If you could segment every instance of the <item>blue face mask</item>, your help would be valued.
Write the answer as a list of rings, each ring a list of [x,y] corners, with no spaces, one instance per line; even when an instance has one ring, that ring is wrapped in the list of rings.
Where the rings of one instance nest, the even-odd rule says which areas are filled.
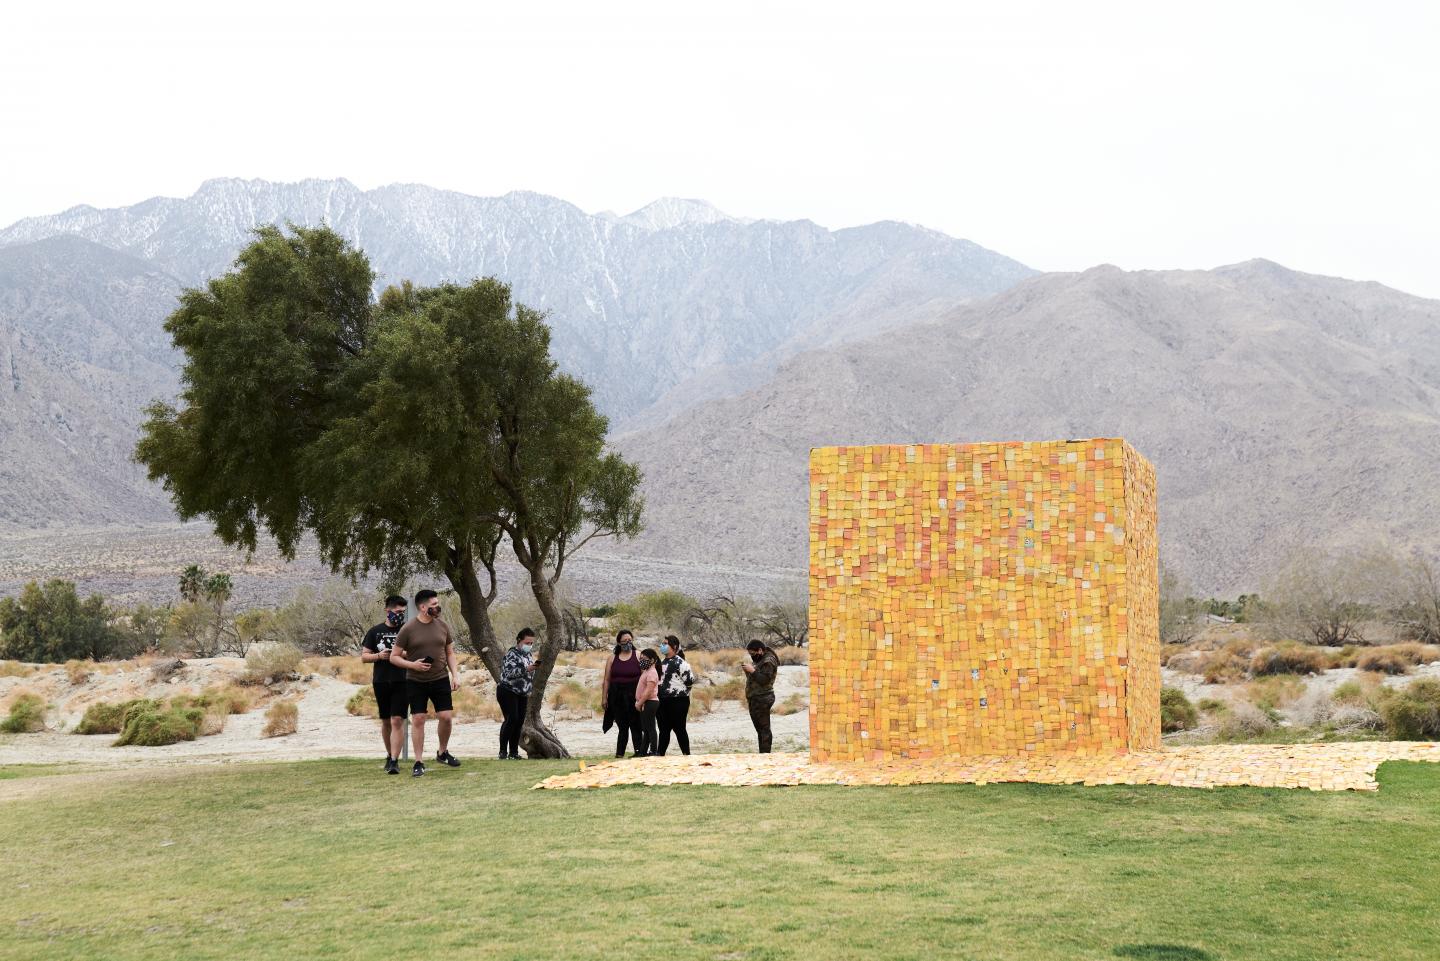
[[[530,654],[533,649],[533,643],[529,642],[525,642],[520,645],[521,652],[525,654]]]

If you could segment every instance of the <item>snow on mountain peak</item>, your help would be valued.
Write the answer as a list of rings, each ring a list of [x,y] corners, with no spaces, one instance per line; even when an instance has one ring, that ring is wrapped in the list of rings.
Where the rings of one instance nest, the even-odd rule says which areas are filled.
[[[683,224],[694,223],[704,224],[721,222],[750,223],[749,219],[732,217],[703,200],[685,198],[663,197],[623,217],[615,218],[620,221],[646,230],[663,230]]]

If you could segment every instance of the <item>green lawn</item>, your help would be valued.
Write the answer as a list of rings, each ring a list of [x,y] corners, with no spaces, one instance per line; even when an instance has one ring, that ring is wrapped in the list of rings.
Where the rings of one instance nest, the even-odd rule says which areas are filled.
[[[586,792],[528,792],[535,780],[572,764],[475,762],[415,780],[381,776],[376,763],[347,761],[225,767],[145,781],[44,780],[17,800],[1,801],[0,958],[47,959],[553,959],[1033,959],[1436,959],[1440,952],[1440,765],[1385,764],[1379,794],[1015,785],[884,788],[618,788]]]

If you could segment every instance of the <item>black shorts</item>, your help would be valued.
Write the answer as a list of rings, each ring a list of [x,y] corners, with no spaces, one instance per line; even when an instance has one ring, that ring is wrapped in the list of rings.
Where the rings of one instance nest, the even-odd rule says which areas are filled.
[[[453,706],[450,681],[449,676],[432,681],[406,680],[406,686],[411,714],[427,714],[427,702],[433,705],[435,712],[451,711]]]
[[[384,720],[393,717],[404,717],[408,714],[409,697],[406,680],[372,682],[372,686],[377,705],[379,717]]]

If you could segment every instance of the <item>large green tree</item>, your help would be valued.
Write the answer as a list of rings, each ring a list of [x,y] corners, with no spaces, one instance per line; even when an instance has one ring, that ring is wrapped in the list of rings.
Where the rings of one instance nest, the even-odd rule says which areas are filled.
[[[207,517],[225,542],[254,550],[259,532],[269,532],[287,557],[293,557],[303,535],[311,532],[332,569],[354,577],[376,570],[393,584],[422,573],[446,578],[457,597],[474,645],[492,675],[498,677],[504,641],[495,637],[488,610],[498,594],[497,563],[507,540],[547,621],[522,743],[531,755],[562,756],[565,749],[539,718],[545,686],[563,642],[563,617],[554,593],[568,557],[593,537],[632,536],[640,527],[639,471],[605,448],[606,420],[595,411],[586,386],[556,370],[542,314],[513,302],[508,286],[492,279],[422,289],[405,282],[370,301],[373,273],[364,256],[327,228],[266,228],[238,258],[234,271],[186,294],[166,325],[185,357],[181,404],[151,407],[136,456],[167,487],[182,517]]]
[[[97,594],[81,599],[73,582],[53,578],[42,585],[34,581],[28,582],[17,597],[0,599],[0,658],[34,662],[62,662],[67,660],[88,658],[98,660],[126,654],[121,634],[111,623],[111,615],[102,596]]]

